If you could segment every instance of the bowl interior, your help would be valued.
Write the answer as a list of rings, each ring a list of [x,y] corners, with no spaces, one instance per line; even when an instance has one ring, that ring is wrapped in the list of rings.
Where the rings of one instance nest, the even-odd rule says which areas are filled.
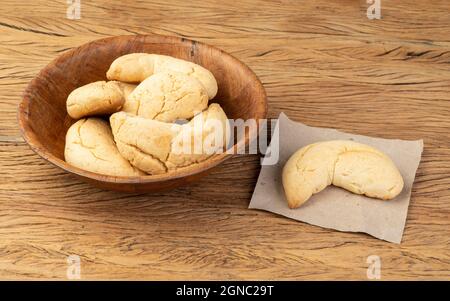
[[[230,55],[216,48],[200,43],[181,38],[152,35],[143,36],[121,36],[97,40],[66,52],[57,58],[41,71],[24,92],[24,98],[19,110],[19,121],[24,137],[34,150],[43,157],[60,166],[65,164],[64,159],[64,148],[66,131],[76,120],[71,119],[67,114],[66,107],[66,100],[69,93],[78,87],[95,81],[106,80],[106,72],[113,61],[118,57],[127,53],[140,52],[163,54],[194,62],[205,67],[211,71],[217,80],[219,88],[217,96],[212,101],[220,104],[230,119],[257,119],[265,118],[266,112],[266,97],[263,87],[253,72],[245,65]],[[236,141],[241,143],[246,141]]]

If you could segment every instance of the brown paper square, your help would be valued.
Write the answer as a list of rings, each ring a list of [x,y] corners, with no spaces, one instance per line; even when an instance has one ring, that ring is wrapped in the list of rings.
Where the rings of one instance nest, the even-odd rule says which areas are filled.
[[[277,123],[279,131],[279,159],[276,165],[263,165],[250,203],[249,208],[265,210],[314,225],[349,232],[365,232],[377,238],[400,244],[406,220],[412,187],[423,149],[423,140],[411,141],[376,138],[365,136],[345,133],[332,129],[311,127],[292,121],[282,112]],[[319,193],[312,196],[307,202],[297,209],[289,209],[284,194],[281,178],[282,169],[285,163],[292,154],[301,147],[315,142],[337,139],[352,140],[373,146],[384,152],[393,160],[403,177],[405,185],[402,192],[395,199],[388,201],[379,200],[355,194],[340,188],[330,186]],[[272,139],[272,143],[276,143],[276,139]]]

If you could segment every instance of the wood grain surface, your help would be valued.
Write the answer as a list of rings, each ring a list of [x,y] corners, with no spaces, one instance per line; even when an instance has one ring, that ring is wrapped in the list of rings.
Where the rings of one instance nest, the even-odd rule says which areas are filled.
[[[381,20],[369,20],[366,15],[367,4],[364,0],[318,1],[283,0],[273,1],[244,0],[233,2],[208,0],[196,1],[81,1],[81,20],[66,19],[67,1],[24,1],[2,0],[0,7],[0,208],[0,279],[66,279],[67,255],[81,256],[81,279],[366,279],[367,256],[378,255],[381,259],[381,279],[450,279],[450,5],[448,1],[382,1]],[[284,110],[291,118],[313,126],[332,127],[349,132],[386,138],[424,139],[425,148],[414,186],[403,241],[400,245],[384,242],[363,234],[337,232],[290,220],[270,213],[246,209],[260,169],[258,156],[241,156],[227,161],[209,176],[195,184],[165,193],[133,195],[99,190],[83,183],[34,154],[20,136],[16,115],[22,91],[37,72],[62,52],[94,39],[131,33],[156,33],[190,38],[216,46],[232,54],[250,66],[261,79],[267,91],[270,117],[274,117]]]

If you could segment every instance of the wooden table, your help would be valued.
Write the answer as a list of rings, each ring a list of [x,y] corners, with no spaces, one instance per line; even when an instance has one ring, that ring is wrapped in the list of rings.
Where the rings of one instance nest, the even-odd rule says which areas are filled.
[[[0,9],[0,170],[0,279],[46,278],[66,279],[67,257],[76,254],[81,260],[81,279],[366,279],[367,257],[374,254],[381,258],[381,279],[450,279],[450,5],[448,1],[381,1],[381,20],[366,17],[367,2],[362,0],[318,1],[283,0],[275,1],[244,0],[232,2],[208,0],[196,1],[123,1],[81,1],[81,20],[71,20],[66,17],[67,1],[25,1],[3,0]],[[250,66],[261,79],[268,93],[270,118],[283,111],[294,119],[313,126],[331,127],[354,133],[389,138],[424,139],[425,148],[414,186],[404,237],[401,245],[384,242],[363,234],[342,233],[290,220],[270,213],[246,209],[259,173],[259,156],[238,156],[224,163],[208,177],[195,184],[165,193],[133,195],[100,190],[83,183],[35,155],[21,138],[16,120],[16,110],[26,84],[51,60],[66,50],[98,38],[135,33],[154,33],[187,37],[214,45],[232,54]]]

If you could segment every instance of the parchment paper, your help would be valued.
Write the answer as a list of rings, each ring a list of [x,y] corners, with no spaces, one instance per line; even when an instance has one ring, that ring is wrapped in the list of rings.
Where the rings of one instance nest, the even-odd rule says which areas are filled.
[[[279,159],[277,165],[263,165],[250,203],[249,208],[265,210],[297,220],[322,227],[351,232],[365,232],[377,238],[400,244],[406,220],[412,186],[421,157],[423,146],[423,140],[411,141],[375,138],[359,135],[350,134],[331,129],[311,127],[291,120],[282,112],[276,125],[279,129]],[[324,190],[314,195],[304,204],[300,207],[295,209],[289,209],[284,194],[281,177],[283,167],[285,163],[294,152],[304,146],[315,142],[337,139],[352,140],[372,146],[386,153],[394,162],[403,176],[405,186],[402,192],[393,200],[385,201],[354,194],[341,188],[330,186]],[[275,144],[277,139],[272,138],[270,148]]]

